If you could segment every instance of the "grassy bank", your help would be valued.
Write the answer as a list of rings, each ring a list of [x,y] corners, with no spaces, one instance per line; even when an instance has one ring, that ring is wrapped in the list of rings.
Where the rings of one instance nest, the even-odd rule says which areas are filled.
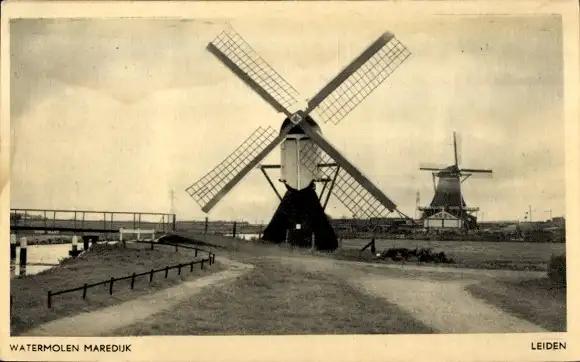
[[[209,292],[191,299],[173,310],[157,314],[146,322],[133,325],[116,331],[112,331],[110,335],[233,335],[260,335],[269,334],[278,335],[301,334],[351,334],[428,333],[433,332],[430,328],[418,322],[395,306],[383,300],[370,297],[357,291],[341,280],[321,273],[312,273],[287,267],[275,262],[262,261],[255,263],[255,269],[233,283],[213,289]]]
[[[95,283],[115,277],[121,277],[181,263],[189,262],[196,259],[193,250],[179,249],[176,253],[174,248],[169,246],[156,245],[154,250],[150,250],[150,245],[128,243],[126,247],[121,244],[98,244],[77,258],[65,260],[61,266],[33,275],[11,280],[11,294],[13,301],[11,316],[11,334],[15,335],[46,322],[62,317],[93,310],[131,299],[176,284],[185,279],[209,274],[220,269],[219,262],[210,267],[207,263],[202,271],[199,265],[195,265],[192,273],[187,267],[178,276],[176,270],[170,271],[166,280],[163,273],[154,274],[153,282],[149,283],[148,275],[136,279],[135,288],[130,290],[130,279],[114,283],[114,294],[109,296],[109,285],[98,286],[88,289],[86,301],[82,299],[82,291],[73,292],[54,296],[52,309],[47,307],[47,290],[56,291],[78,287],[86,283]]]
[[[546,278],[514,282],[488,281],[466,287],[471,294],[507,312],[532,322],[542,327],[554,332],[561,332],[566,331],[566,287],[556,285]]]

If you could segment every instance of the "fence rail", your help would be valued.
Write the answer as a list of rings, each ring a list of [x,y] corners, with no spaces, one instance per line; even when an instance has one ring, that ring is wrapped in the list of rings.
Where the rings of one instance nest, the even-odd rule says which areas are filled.
[[[205,262],[208,262],[210,266],[215,262],[215,254],[201,249],[191,248],[192,249],[196,249],[196,257],[198,250],[208,252],[208,257],[192,261],[188,263],[183,263],[158,269],[151,269],[150,271],[139,273],[134,273],[128,276],[119,278],[111,277],[110,279],[95,283],[90,284],[86,283],[82,286],[56,292],[48,291],[47,296],[47,304],[48,308],[52,308],[52,300],[54,296],[83,290],[82,291],[82,298],[86,299],[88,289],[96,286],[109,284],[109,294],[113,295],[113,286],[116,281],[131,280],[131,289],[134,289],[135,281],[137,277],[149,275],[149,284],[153,281],[154,274],[161,272],[165,272],[165,279],[167,278],[170,270],[174,269],[178,269],[178,275],[181,275],[182,268],[189,266],[191,272],[195,264],[201,264],[201,269],[203,269]],[[181,246],[181,247],[190,248],[190,247]]]
[[[180,244],[178,243],[172,243],[168,242],[166,243],[157,243],[158,245],[175,246],[175,251],[177,251],[179,247],[180,248],[195,250],[195,256],[197,256],[199,251],[207,253],[209,255],[214,255],[214,253],[210,251],[192,246]],[[147,243],[151,243],[149,242],[144,242]]]

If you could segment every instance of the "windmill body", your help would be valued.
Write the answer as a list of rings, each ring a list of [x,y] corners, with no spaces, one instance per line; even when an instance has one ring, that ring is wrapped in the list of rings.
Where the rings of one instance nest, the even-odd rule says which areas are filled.
[[[461,185],[466,179],[475,175],[491,175],[492,171],[484,169],[467,169],[459,167],[459,157],[456,134],[454,132],[453,140],[455,164],[445,167],[428,166],[420,167],[421,170],[426,170],[432,172],[434,186],[434,197],[428,207],[418,207],[422,214],[423,225],[427,228],[444,229],[473,229],[477,228],[477,217],[473,214],[480,209],[476,207],[468,207],[464,199],[461,189]]]
[[[308,160],[319,160],[321,152],[312,139],[298,126],[293,126],[280,146],[281,155],[280,172],[280,180],[285,186],[286,190],[271,220],[263,232],[263,240],[278,243],[288,241],[297,246],[307,247],[311,245],[313,237],[322,241],[318,245],[318,249],[334,249],[337,245],[337,238],[326,216],[315,189],[315,182],[320,180],[319,167],[309,167]],[[320,129],[312,118],[308,117],[305,120],[316,133],[321,134]],[[286,127],[291,125],[291,121],[287,117],[282,124],[281,131]]]
[[[302,190],[320,178],[319,167],[311,168],[302,160],[320,159],[320,149],[317,148],[313,140],[299,127],[295,126],[290,131],[281,145],[281,171],[280,180],[290,187],[297,190]],[[305,121],[310,123],[314,131],[321,134],[320,128],[310,117]],[[282,125],[281,131],[289,124],[290,120],[286,119]]]
[[[263,233],[263,239],[277,243],[288,241],[300,246],[314,246],[320,250],[333,250],[338,246],[337,239],[324,210],[331,194],[358,218],[367,219],[385,217],[395,210],[402,215],[393,202],[335,147],[324,137],[314,119],[337,124],[372,92],[406,60],[410,53],[391,33],[385,32],[308,101],[305,110],[289,111],[298,103],[296,90],[289,84],[267,63],[257,53],[240,35],[230,28],[224,31],[208,44],[207,49],[247,85],[278,112],[286,115],[279,132],[271,128],[259,127],[236,149],[218,165],[186,190],[206,214],[251,171],[259,167],[280,202],[270,222]],[[280,145],[281,165],[259,164]],[[286,190],[282,196],[268,173],[268,169],[276,169]],[[321,184],[320,192],[316,192],[316,183]]]

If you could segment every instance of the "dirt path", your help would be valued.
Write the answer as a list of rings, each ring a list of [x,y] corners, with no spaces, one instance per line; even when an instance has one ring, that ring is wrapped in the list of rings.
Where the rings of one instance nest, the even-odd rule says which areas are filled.
[[[311,272],[326,273],[342,278],[367,295],[377,296],[395,304],[421,322],[442,333],[491,333],[546,332],[546,330],[525,320],[513,316],[474,297],[465,290],[466,286],[491,278],[512,278],[535,277],[537,273],[500,271],[457,270],[450,268],[433,268],[390,266],[376,266],[370,267],[356,263],[319,258],[303,257],[280,257],[280,263],[301,267]],[[405,276],[405,271],[414,274]],[[390,276],[389,272],[398,272]],[[432,273],[438,273],[437,277]]]
[[[352,280],[352,283],[367,294],[379,296],[396,304],[402,309],[412,314],[415,318],[442,333],[511,333],[534,332],[548,332],[540,327],[504,312],[470,295],[464,288],[468,285],[478,281],[452,281],[448,282],[438,281],[388,278],[383,276],[368,276],[363,279]]]
[[[55,320],[23,333],[22,336],[73,336],[80,337],[101,335],[109,331],[142,321],[155,314],[174,307],[181,301],[186,300],[199,293],[203,288],[232,281],[252,269],[252,265],[241,263],[221,257],[216,257],[217,261],[227,266],[227,270],[204,277],[185,282],[153,294],[95,311]]]

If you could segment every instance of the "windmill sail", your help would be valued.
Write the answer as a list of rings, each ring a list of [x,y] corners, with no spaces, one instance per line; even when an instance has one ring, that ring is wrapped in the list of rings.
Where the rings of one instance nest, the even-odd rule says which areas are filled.
[[[348,202],[351,208],[355,209],[364,214],[377,209],[384,207],[390,212],[396,210],[396,204],[371,182],[368,178],[328,141],[319,133],[314,130],[309,124],[303,122],[300,126],[305,132],[328,157],[326,160],[323,158],[320,162],[332,161],[336,162],[348,175],[340,178],[345,181],[345,185],[350,185],[353,189],[354,193],[348,193],[344,195],[345,201],[353,195],[361,195]],[[367,201],[367,205],[363,206],[357,206],[355,201],[363,199]],[[313,151],[312,154],[318,154]],[[321,157],[325,156],[321,153]]]
[[[394,72],[411,54],[407,48],[395,38],[393,34],[387,32],[383,34],[364,51],[360,56],[355,59],[340,73],[316,94],[308,103],[307,114],[314,110],[317,119],[321,119],[325,123],[330,122],[337,124]]]
[[[289,109],[298,102],[298,92],[286,81],[261,57],[257,53],[235,30],[229,28],[217,36],[208,46],[208,50],[214,55],[249,86],[280,113],[285,113],[288,117],[292,114]]]
[[[260,162],[255,162],[256,158],[262,154],[277,138],[276,132],[272,127],[265,128],[259,127],[237,148],[219,164],[201,178],[186,189],[189,194],[200,206],[206,212],[210,210],[223,196],[232,189],[235,185],[249,170],[253,168],[252,164]]]
[[[322,168],[318,165],[335,163],[340,166],[342,161],[334,159],[321,149],[316,152],[309,152],[304,154],[312,155],[312,157],[303,159],[303,164],[314,172],[317,168],[321,176],[326,178],[335,180],[334,187],[331,193],[357,218],[366,219],[387,217],[396,207],[393,202],[383,203],[368,190],[368,185],[366,187],[342,167],[339,169],[338,174],[334,175],[334,169],[327,167]],[[317,145],[310,146],[319,148]]]

